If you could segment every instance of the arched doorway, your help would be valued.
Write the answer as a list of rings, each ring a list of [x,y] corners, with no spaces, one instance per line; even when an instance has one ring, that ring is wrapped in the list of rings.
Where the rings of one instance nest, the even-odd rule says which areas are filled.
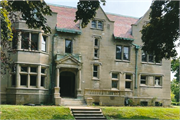
[[[66,72],[61,72],[60,75],[60,95],[63,97],[75,97],[75,74],[71,72],[65,71]]]

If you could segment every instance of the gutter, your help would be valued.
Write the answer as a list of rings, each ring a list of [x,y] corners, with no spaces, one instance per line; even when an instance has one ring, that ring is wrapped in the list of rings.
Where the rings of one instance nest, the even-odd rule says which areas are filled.
[[[137,77],[138,77],[137,73],[138,69],[137,65],[138,57],[138,51],[140,47],[141,46],[139,46],[136,44],[132,43],[133,46],[135,46],[135,89],[137,89]]]
[[[81,30],[70,29],[62,28],[57,28],[56,26],[56,30],[59,32],[69,33],[78,34],[80,35],[82,32]]]
[[[130,38],[118,37],[114,36],[115,39],[123,40],[134,41],[134,39]]]

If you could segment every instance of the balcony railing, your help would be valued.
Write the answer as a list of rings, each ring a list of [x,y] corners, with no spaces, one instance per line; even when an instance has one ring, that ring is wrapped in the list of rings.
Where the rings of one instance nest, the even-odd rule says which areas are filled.
[[[84,91],[84,95],[87,96],[122,96],[120,95],[125,96],[132,96],[132,91],[126,91],[112,90],[107,90],[93,89],[85,89]]]

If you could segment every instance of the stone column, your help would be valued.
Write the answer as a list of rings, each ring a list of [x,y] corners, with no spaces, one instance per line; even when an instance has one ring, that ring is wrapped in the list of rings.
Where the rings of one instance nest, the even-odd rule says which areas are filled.
[[[16,66],[16,87],[20,87],[20,73],[19,75],[20,69],[20,65],[18,63]]]
[[[29,46],[28,50],[31,50],[31,33],[29,33]]]
[[[41,82],[41,65],[39,65],[38,67],[38,71],[37,74],[38,72],[37,79],[37,88],[40,88]]]
[[[28,67],[28,74],[27,78],[28,77],[27,82],[27,86],[29,89],[30,85],[30,73],[29,75],[30,71],[30,67]]]
[[[41,48],[42,40],[42,33],[39,33],[39,34],[38,47],[38,51],[41,52]]]
[[[60,88],[59,87],[59,80],[60,82],[59,75],[59,68],[57,68],[56,71],[56,87]]]
[[[78,93],[77,96],[79,97],[83,96],[81,94],[81,69],[79,69],[78,73],[79,81],[77,93]]]
[[[20,50],[21,48],[21,41],[22,37],[21,32],[18,32],[18,37],[17,46],[17,50]]]

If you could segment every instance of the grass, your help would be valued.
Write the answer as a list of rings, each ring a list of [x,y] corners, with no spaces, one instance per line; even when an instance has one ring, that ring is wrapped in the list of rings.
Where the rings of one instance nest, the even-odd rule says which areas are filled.
[[[1,120],[6,119],[34,119],[32,120],[37,119],[74,119],[74,117],[72,116],[69,108],[56,106],[25,106],[9,105],[1,105],[1,110],[0,112]]]
[[[105,115],[107,119],[177,119],[179,120],[180,118],[180,108],[179,106],[177,107],[168,108],[164,107],[101,107],[104,115]]]

